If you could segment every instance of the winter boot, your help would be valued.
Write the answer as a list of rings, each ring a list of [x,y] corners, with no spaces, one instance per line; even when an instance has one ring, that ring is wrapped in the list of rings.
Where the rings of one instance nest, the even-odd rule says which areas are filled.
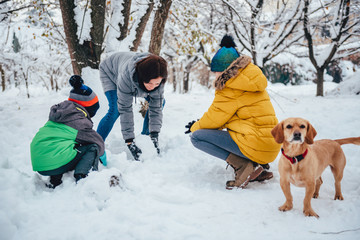
[[[74,174],[74,177],[76,181],[76,183],[80,180],[87,177],[87,174],[76,173],[78,174]]]
[[[264,169],[264,171],[255,179],[249,181],[251,182],[258,181],[260,182],[271,179],[272,177],[273,179],[273,173],[269,171],[266,171],[270,169],[270,168],[269,164],[263,164],[261,165]]]
[[[227,181],[226,186],[227,189],[232,189],[235,187],[245,188],[249,182],[251,180],[255,179],[260,175],[263,170],[263,166],[259,165],[255,167],[254,166],[253,162],[247,159],[241,157],[231,153],[230,154],[226,160],[227,163],[234,169],[235,175],[235,180]]]
[[[54,189],[59,185],[62,183],[62,178],[63,174],[58,174],[60,175],[51,175],[50,178],[50,183],[45,184],[46,186],[46,187]]]
[[[272,177],[273,179],[273,173],[269,171],[265,170],[255,179],[249,181],[252,182],[256,181],[260,182],[271,179]]]

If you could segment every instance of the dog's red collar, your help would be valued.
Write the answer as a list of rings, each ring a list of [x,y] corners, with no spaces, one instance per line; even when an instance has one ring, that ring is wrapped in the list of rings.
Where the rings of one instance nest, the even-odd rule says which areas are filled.
[[[294,157],[290,157],[288,156],[284,153],[284,149],[282,148],[281,147],[281,151],[284,156],[289,160],[290,160],[291,163],[294,164],[298,162],[299,162],[304,159],[308,152],[308,149],[306,149],[306,151],[302,154]]]

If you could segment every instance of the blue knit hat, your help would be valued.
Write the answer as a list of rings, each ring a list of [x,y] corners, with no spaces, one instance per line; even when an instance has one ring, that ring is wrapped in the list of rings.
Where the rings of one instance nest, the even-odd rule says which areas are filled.
[[[214,72],[222,72],[228,68],[232,62],[240,56],[236,49],[235,48],[236,46],[234,42],[232,37],[228,35],[225,35],[222,40],[220,46],[222,48],[220,48],[212,59],[211,64],[211,71]]]
[[[91,117],[95,116],[96,113],[99,108],[99,101],[97,96],[93,90],[89,87],[83,84],[84,80],[78,75],[73,75],[69,80],[70,85],[74,88],[70,91],[70,95],[68,99],[70,101],[72,101],[82,106],[86,109],[90,116]]]

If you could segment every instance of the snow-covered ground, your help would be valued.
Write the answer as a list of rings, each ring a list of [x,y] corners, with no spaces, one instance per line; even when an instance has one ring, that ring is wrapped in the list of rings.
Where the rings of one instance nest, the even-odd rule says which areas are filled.
[[[344,201],[334,201],[334,182],[330,169],[325,170],[319,198],[312,200],[313,209],[320,215],[319,219],[304,216],[302,212],[304,189],[292,186],[294,209],[287,212],[277,211],[285,198],[280,188],[277,168],[278,158],[270,164],[275,178],[263,183],[250,183],[246,189],[225,190],[225,182],[233,177],[231,168],[226,169],[226,163],[194,148],[185,132],[186,123],[202,116],[212,102],[214,92],[195,85],[189,94],[172,93],[170,84],[166,90],[163,127],[160,135],[161,155],[157,155],[149,137],[140,135],[142,120],[141,114],[135,114],[136,128],[136,142],[143,152],[142,162],[133,162],[121,136],[119,123],[116,124],[106,143],[108,167],[100,166],[99,172],[93,172],[85,179],[75,184],[72,173],[64,174],[63,184],[53,190],[43,187],[47,178],[32,171],[30,159],[29,144],[38,130],[47,120],[50,107],[68,97],[69,87],[56,94],[30,87],[30,100],[16,90],[10,90],[0,94],[0,239],[62,240],[155,239],[187,240],[198,239],[210,240],[235,239],[358,239],[360,232],[360,146],[350,145],[343,146],[347,161],[342,186]],[[279,120],[289,117],[302,117],[308,119],[319,133],[315,139],[360,136],[360,95],[349,94],[354,87],[359,88],[360,76],[358,73],[350,90],[331,91],[340,86],[325,82],[325,91],[332,94],[322,97],[315,97],[316,86],[312,84],[297,86],[270,85],[268,89]],[[95,128],[107,109],[107,103],[95,71],[87,71],[84,76],[85,82],[99,95],[101,107],[94,119]],[[109,177],[113,174],[122,176],[119,187],[109,187]],[[140,98],[134,108],[139,109]]]

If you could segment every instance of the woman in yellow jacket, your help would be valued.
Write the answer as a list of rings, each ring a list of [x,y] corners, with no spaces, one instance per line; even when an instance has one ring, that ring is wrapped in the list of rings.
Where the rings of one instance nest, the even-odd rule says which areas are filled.
[[[215,97],[212,104],[208,110],[200,120],[191,122],[185,126],[189,129],[187,133],[192,132],[191,136],[191,140],[194,146],[214,156],[221,158],[234,168],[235,174],[235,180],[226,182],[227,189],[238,187],[245,188],[250,181],[260,181],[272,178],[272,173],[264,170],[264,168],[268,168],[268,163],[274,161],[278,154],[281,146],[275,142],[271,134],[271,130],[278,122],[275,112],[266,89],[267,85],[267,80],[260,68],[253,64],[250,57],[244,55],[240,56],[235,53],[235,44],[230,36],[226,36],[222,39],[221,48],[214,57],[211,64],[211,70],[216,73],[217,77],[215,81]]]

